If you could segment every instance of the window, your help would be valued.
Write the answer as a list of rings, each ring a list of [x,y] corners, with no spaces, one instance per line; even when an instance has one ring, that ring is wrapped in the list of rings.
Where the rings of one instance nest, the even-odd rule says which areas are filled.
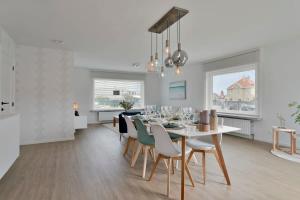
[[[216,109],[220,113],[236,115],[245,115],[256,116],[260,113],[258,112],[257,89],[257,75],[256,64],[251,64],[253,65],[248,65],[230,68],[209,72],[207,72],[206,80],[207,84],[206,101],[207,107],[211,109]]]
[[[144,81],[126,80],[104,79],[94,79],[94,94],[93,103],[94,109],[101,110],[109,110],[122,109],[119,104],[123,100],[131,101],[135,103],[133,108],[139,109],[137,108],[144,108]]]

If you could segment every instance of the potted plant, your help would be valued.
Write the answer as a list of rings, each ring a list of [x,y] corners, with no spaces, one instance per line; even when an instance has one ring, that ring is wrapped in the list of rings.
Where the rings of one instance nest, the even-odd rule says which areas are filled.
[[[300,104],[297,103],[297,102],[293,102],[287,105],[291,108],[295,108],[297,110],[291,115],[294,119],[295,123],[300,124]]]
[[[122,108],[127,112],[128,110],[132,109],[134,105],[133,98],[133,97],[129,95],[125,95],[124,98],[124,100],[123,100],[119,103]]]

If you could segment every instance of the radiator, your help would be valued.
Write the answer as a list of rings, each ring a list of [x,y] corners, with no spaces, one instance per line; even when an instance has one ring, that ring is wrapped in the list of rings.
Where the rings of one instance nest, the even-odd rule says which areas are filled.
[[[98,121],[101,122],[111,122],[113,120],[113,116],[117,116],[119,115],[121,111],[106,111],[102,112],[103,111],[99,112],[98,113]]]
[[[242,130],[235,132],[238,133],[233,135],[237,135],[238,134],[240,136],[249,137],[249,138],[254,136],[253,129],[253,122],[251,120],[245,119],[240,119],[232,118],[222,117],[224,120],[224,125],[228,126],[237,127],[241,129]]]

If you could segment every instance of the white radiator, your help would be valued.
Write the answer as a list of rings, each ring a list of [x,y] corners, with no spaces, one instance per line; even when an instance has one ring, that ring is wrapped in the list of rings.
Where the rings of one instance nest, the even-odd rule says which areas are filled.
[[[222,117],[224,120],[224,125],[235,127],[237,127],[241,129],[240,131],[237,131],[237,133],[242,135],[243,136],[248,136],[246,137],[254,136],[253,129],[253,122],[251,120],[245,119],[240,119],[232,118]],[[236,135],[235,133],[234,135]]]
[[[113,116],[117,116],[119,115],[121,111],[108,111],[102,112],[103,111],[99,112],[98,113],[98,118],[99,122],[111,122],[113,120]]]

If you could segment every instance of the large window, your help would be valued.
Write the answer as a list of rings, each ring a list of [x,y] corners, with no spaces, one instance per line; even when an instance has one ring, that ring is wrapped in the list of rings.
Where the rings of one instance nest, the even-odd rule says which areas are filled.
[[[242,115],[259,116],[258,107],[257,94],[258,96],[257,87],[257,75],[256,64],[251,64],[253,65],[248,65],[230,68],[209,72],[207,72],[207,76],[206,78],[207,82],[206,103],[208,108],[215,109],[220,113],[238,115]]]
[[[119,103],[123,100],[134,102],[134,108],[144,108],[144,81],[128,80],[103,79],[94,79],[94,96],[93,101],[94,109],[99,110],[110,110],[121,109]]]

